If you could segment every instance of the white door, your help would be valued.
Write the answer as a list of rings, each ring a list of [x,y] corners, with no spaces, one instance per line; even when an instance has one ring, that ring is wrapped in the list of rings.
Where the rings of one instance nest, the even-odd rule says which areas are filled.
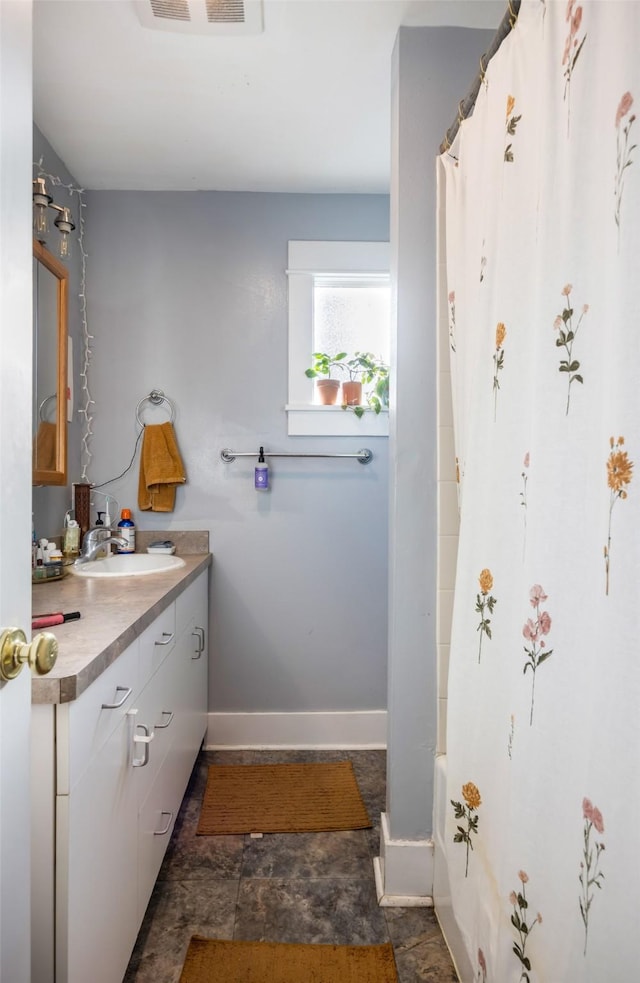
[[[0,0],[0,628],[20,627],[30,639],[31,601],[30,570],[31,502],[31,268],[31,155],[32,151],[31,62],[31,35],[32,9],[30,0]],[[0,983],[30,983],[29,747],[30,729],[30,672],[25,668],[15,679],[0,685]]]

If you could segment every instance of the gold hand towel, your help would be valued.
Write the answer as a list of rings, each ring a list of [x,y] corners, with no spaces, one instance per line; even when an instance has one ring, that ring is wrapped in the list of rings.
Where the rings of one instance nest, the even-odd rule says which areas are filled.
[[[145,425],[141,455],[138,495],[138,506],[140,510],[149,510],[157,512],[172,512],[175,506],[176,486],[186,482],[186,476],[172,424],[168,422],[160,425]]]
[[[33,467],[37,470],[52,471],[56,469],[57,435],[57,427],[55,423],[44,421],[40,421],[34,442],[33,453],[34,460]]]

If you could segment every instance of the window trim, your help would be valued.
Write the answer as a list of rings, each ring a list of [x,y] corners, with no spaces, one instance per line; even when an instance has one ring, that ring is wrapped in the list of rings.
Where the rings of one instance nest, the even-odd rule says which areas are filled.
[[[289,435],[345,436],[388,436],[388,411],[382,410],[379,415],[368,409],[361,418],[339,406],[320,406],[313,403],[312,382],[304,374],[310,363],[310,355],[313,350],[313,296],[314,278],[318,276],[342,278],[350,276],[390,274],[390,242],[370,241],[311,241],[291,240],[288,244],[288,269],[289,366],[287,415]]]

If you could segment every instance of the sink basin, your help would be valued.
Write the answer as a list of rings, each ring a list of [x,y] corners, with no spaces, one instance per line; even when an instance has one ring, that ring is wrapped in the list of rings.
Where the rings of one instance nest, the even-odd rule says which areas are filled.
[[[117,554],[101,559],[91,561],[77,567],[74,565],[68,568],[77,576],[94,578],[142,576],[174,570],[185,565],[185,561],[181,558],[169,555],[141,554]]]

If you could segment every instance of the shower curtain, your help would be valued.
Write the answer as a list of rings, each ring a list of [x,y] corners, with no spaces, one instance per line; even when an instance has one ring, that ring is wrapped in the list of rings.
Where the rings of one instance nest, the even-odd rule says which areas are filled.
[[[612,0],[523,0],[517,23],[487,68],[473,115],[462,125],[454,146],[438,160],[439,180],[445,182],[446,293],[439,300],[448,317],[460,514],[460,533],[449,673],[446,849],[453,910],[479,983],[629,983],[640,978],[635,934],[640,908],[640,589],[640,154],[636,110],[640,96],[640,4]]]

